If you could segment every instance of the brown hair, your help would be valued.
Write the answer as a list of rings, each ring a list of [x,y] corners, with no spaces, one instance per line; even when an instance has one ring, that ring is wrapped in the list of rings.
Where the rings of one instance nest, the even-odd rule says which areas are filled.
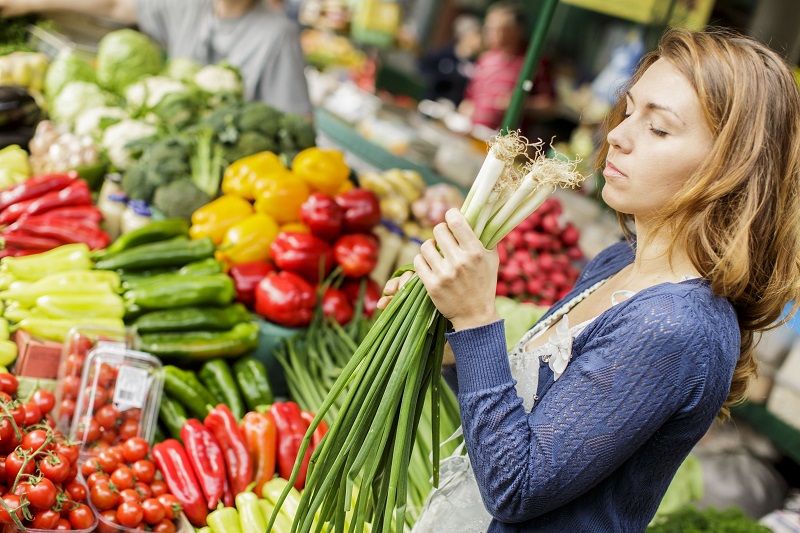
[[[797,296],[800,288],[800,92],[787,65],[778,54],[752,39],[721,30],[697,32],[674,28],[664,34],[657,50],[649,53],[642,59],[626,89],[635,84],[647,68],[660,58],[667,60],[687,78],[694,88],[714,138],[713,148],[703,163],[658,215],[654,233],[666,228],[673,237],[671,248],[685,238],[689,258],[717,295],[727,298],[735,307],[741,334],[740,352],[727,399],[720,414],[722,418],[729,416],[730,407],[743,400],[750,380],[758,371],[754,351],[755,333],[774,327],[787,303]],[[623,121],[625,101],[624,96],[615,105],[606,122],[606,133]],[[596,161],[598,168],[604,167],[609,145],[605,137]],[[618,214],[625,235],[632,238],[629,215]]]

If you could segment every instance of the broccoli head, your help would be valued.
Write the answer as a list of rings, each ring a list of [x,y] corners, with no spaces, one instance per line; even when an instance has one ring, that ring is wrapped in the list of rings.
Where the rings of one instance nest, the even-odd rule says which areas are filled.
[[[238,116],[238,128],[240,132],[256,131],[260,133],[266,137],[275,138],[280,127],[281,112],[262,102],[256,101],[246,103],[239,111]]]
[[[314,127],[309,120],[300,115],[289,113],[281,116],[278,138],[281,152],[298,152],[310,147],[315,146],[316,134]]]
[[[242,132],[236,143],[231,145],[223,144],[223,157],[226,161],[229,164],[242,158],[263,151],[276,151],[277,145],[273,139],[254,131]]]
[[[163,213],[167,218],[183,218],[189,221],[193,212],[211,201],[210,197],[195,186],[189,177],[176,180],[156,188],[153,198],[153,203],[157,209]]]

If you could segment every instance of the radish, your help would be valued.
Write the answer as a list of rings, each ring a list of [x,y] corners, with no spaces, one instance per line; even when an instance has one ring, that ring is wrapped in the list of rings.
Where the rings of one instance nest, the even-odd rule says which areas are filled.
[[[525,281],[521,278],[517,278],[509,283],[508,287],[508,291],[509,295],[516,296],[520,296],[524,293],[525,289]]]
[[[577,229],[571,223],[567,223],[562,231],[561,230],[560,236],[561,242],[568,246],[573,246],[577,244],[579,239],[579,233]]]

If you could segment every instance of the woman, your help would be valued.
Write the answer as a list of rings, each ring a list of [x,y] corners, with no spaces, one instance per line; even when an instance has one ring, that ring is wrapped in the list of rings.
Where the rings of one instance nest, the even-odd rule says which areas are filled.
[[[658,49],[644,57],[625,94],[613,110],[598,161],[606,178],[602,199],[618,212],[629,240],[604,250],[588,265],[571,294],[553,307],[508,356],[494,301],[498,262],[496,252],[484,250],[459,213],[451,210],[413,263],[435,305],[453,323],[443,372],[457,392],[471,467],[444,481],[446,494],[432,493],[417,529],[443,531],[481,503],[452,497],[476,486],[488,515],[485,522],[472,518],[450,530],[493,531],[645,531],[678,467],[716,417],[726,417],[756,371],[753,349],[754,332],[770,327],[800,288],[800,95],[787,66],[777,54],[747,38],[721,33],[693,33],[675,28],[666,33]],[[387,283],[384,307],[405,277]]]

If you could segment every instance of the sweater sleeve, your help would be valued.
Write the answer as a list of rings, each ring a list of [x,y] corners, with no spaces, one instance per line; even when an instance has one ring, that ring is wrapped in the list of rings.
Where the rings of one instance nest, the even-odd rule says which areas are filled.
[[[644,297],[598,320],[587,329],[588,338],[580,353],[529,414],[525,412],[511,376],[501,322],[449,334],[448,339],[455,354],[459,388],[459,402],[465,439],[485,507],[499,521],[513,523],[529,520],[563,505],[587,491],[617,468],[653,435],[659,428],[685,401],[685,396],[677,390],[688,387],[694,390],[701,387],[705,374],[697,371],[689,354],[703,353],[704,331],[687,302],[680,295],[661,295],[659,299]]]

